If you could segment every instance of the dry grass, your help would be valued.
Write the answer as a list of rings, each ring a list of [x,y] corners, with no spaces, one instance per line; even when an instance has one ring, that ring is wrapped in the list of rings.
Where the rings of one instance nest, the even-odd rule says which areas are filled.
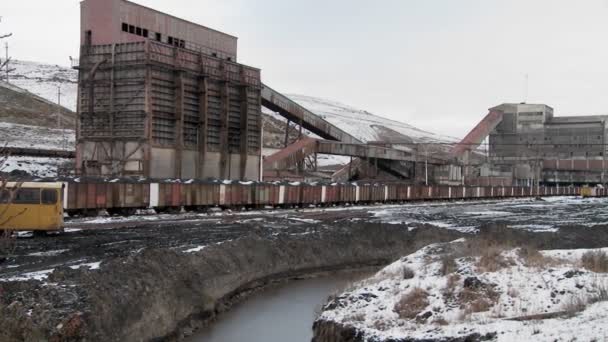
[[[403,296],[397,303],[394,308],[394,311],[398,314],[401,319],[413,319],[421,313],[429,304],[428,296],[429,296],[428,292],[420,288],[415,288]]]
[[[452,254],[444,254],[441,258],[441,267],[440,271],[443,276],[446,276],[457,271],[457,265],[455,256]]]
[[[608,255],[604,252],[600,250],[595,251],[591,251],[584,253],[581,259],[582,266],[587,269],[594,272],[599,273],[608,273]]]
[[[461,279],[461,276],[458,274],[450,274],[447,279],[446,286],[443,290],[443,295],[447,302],[456,298],[456,290],[458,283]]]
[[[488,294],[484,291],[477,291],[470,289],[464,289],[459,293],[458,297],[461,307],[465,312],[472,313],[485,312],[490,310],[498,301],[498,296],[496,293]]]
[[[444,318],[440,316],[438,317],[437,317],[432,321],[432,325],[433,324],[441,326],[445,326],[449,325],[449,322]]]
[[[363,322],[365,321],[365,317],[364,313],[355,313],[357,314],[352,314],[345,317],[345,321],[348,322]]]
[[[587,299],[580,296],[574,296],[563,305],[562,310],[563,312],[567,313],[568,316],[573,316],[582,311],[585,310],[586,307],[588,303]]]
[[[521,247],[518,251],[518,255],[527,267],[535,267],[544,268],[561,264],[565,264],[565,261],[545,256],[536,248],[529,245]]]
[[[573,295],[563,306],[562,309],[568,316],[573,316],[580,312],[584,311],[588,305],[592,305],[596,303],[608,301],[608,283],[604,280],[595,279],[595,280],[592,286],[596,291],[596,293],[590,296]]]
[[[480,251],[481,255],[479,260],[476,265],[479,269],[485,272],[495,272],[499,270],[510,266],[511,264],[508,260],[503,257],[502,254],[506,249],[503,247],[493,246],[484,249]]]

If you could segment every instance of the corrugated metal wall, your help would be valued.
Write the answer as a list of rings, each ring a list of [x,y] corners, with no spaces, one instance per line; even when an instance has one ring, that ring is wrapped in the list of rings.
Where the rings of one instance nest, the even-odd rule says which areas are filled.
[[[128,174],[148,177],[179,178],[195,174],[198,178],[258,178],[261,140],[261,86],[259,70],[204,54],[151,41],[146,42],[84,47],[81,59],[79,111],[80,127],[78,134],[78,171],[83,174],[122,176]],[[125,170],[124,166],[133,161],[139,162],[139,170]],[[118,148],[118,140],[131,142],[131,152],[122,145]],[[217,156],[207,157],[207,153],[220,153],[219,166]],[[153,158],[171,160],[149,160]],[[239,170],[236,177],[234,169]]]

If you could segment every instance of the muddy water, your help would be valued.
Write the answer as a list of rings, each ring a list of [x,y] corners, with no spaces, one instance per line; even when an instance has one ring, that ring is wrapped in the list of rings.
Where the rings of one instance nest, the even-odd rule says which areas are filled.
[[[303,280],[294,281],[267,289],[253,296],[224,315],[210,327],[196,334],[187,342],[237,342],[241,341],[256,342],[283,341],[298,342],[311,341],[312,335],[312,326],[316,309],[323,304],[329,295],[338,290],[344,289],[349,283],[370,275],[370,273],[350,273]]]

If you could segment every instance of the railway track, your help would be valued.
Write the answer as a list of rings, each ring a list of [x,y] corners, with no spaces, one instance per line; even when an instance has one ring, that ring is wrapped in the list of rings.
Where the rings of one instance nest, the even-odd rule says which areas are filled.
[[[63,150],[49,150],[33,148],[10,147],[2,148],[2,152],[12,156],[37,157],[62,158],[75,158],[75,151]]]

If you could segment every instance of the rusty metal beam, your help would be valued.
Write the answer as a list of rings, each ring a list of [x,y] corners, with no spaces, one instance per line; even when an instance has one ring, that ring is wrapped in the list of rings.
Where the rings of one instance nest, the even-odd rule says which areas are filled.
[[[471,151],[477,148],[490,133],[502,122],[504,114],[502,111],[496,110],[490,110],[487,116],[481,121],[478,124],[464,139],[453,148],[452,155],[456,157],[462,157],[467,151]]]
[[[182,71],[177,71],[175,77],[175,118],[176,122],[175,129],[175,177],[180,178],[182,177],[183,156],[184,142],[183,132],[184,118],[184,77]]]
[[[241,154],[240,163],[240,178],[245,179],[246,175],[249,145],[248,140],[249,123],[248,116],[248,86],[243,86],[240,90],[241,94],[240,98],[241,102],[240,135],[241,140],[240,143]]]
[[[222,104],[220,120],[220,155],[219,172],[220,178],[227,179],[229,178],[228,171],[228,160],[230,152],[229,147],[229,134],[228,130],[229,110],[230,106],[229,87],[229,82],[221,82],[221,102]]]
[[[300,123],[302,127],[325,139],[339,141],[347,143],[362,143],[361,141],[334,125],[303,107],[282,94],[263,84],[261,93],[263,106],[278,113],[290,121]]]
[[[208,78],[203,76],[199,80],[199,128],[198,143],[199,159],[197,165],[197,176],[199,179],[203,179],[204,165],[207,153],[208,115]]]

